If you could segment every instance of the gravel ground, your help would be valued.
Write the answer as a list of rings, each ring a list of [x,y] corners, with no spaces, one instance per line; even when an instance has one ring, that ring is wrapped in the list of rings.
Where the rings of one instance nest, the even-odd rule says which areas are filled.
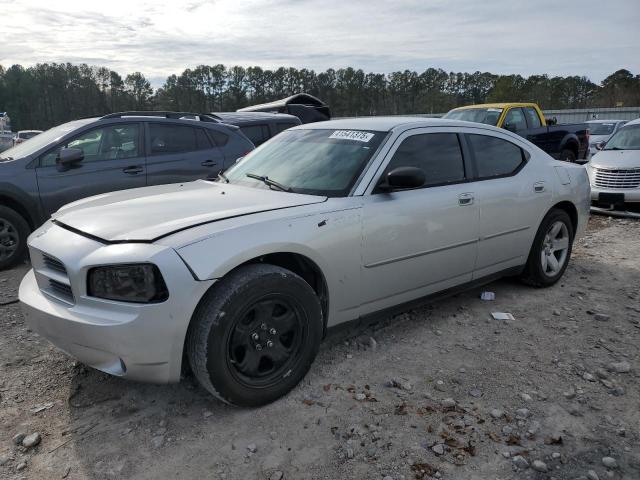
[[[484,287],[497,295],[493,303],[479,300],[480,289],[415,309],[373,325],[344,329],[329,335],[309,375],[291,394],[274,404],[255,410],[229,408],[210,398],[190,377],[178,385],[158,386],[128,382],[88,369],[53,348],[25,326],[18,304],[0,305],[0,478],[36,479],[167,478],[230,479],[502,479],[640,479],[640,221],[593,217],[586,237],[580,241],[563,281],[551,289],[535,290],[508,279]],[[26,266],[0,273],[0,304],[13,300]],[[496,322],[489,314],[496,311],[513,313],[514,320]]]

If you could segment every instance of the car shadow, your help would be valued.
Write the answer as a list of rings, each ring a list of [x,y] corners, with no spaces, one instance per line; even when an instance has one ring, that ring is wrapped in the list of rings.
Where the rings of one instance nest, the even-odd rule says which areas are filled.
[[[83,474],[89,478],[151,478],[164,472],[166,477],[179,475],[179,465],[193,461],[194,454],[203,455],[203,451],[211,450],[211,458],[199,457],[197,461],[211,466],[212,472],[225,470],[221,460],[242,464],[246,459],[246,442],[253,438],[267,436],[269,428],[278,429],[276,419],[281,422],[293,417],[300,404],[302,392],[299,386],[283,399],[258,409],[245,409],[231,407],[213,399],[188,372],[179,384],[155,385],[131,382],[77,364],[69,392],[68,438],[62,440],[59,449],[73,448]],[[479,300],[480,291],[494,291],[498,299],[503,299],[502,308],[510,301],[518,311],[517,302],[526,297],[537,298],[541,306],[545,301],[545,291],[521,284],[517,279],[507,278],[450,297],[432,301],[394,316],[365,322],[358,321],[330,330],[320,350],[318,362],[329,363],[355,349],[376,349],[375,341],[393,345],[400,333],[416,336],[426,328],[435,333],[445,329],[463,332],[464,326],[458,327],[453,319],[470,312],[485,322],[496,304]],[[607,297],[606,288],[602,282],[612,278],[621,283],[638,275],[637,270],[604,263],[596,257],[581,257],[569,265],[565,278],[552,288],[574,296],[592,289]],[[310,385],[314,376],[315,365],[302,384]],[[190,442],[193,448],[167,448]],[[516,321],[525,320],[516,316]]]

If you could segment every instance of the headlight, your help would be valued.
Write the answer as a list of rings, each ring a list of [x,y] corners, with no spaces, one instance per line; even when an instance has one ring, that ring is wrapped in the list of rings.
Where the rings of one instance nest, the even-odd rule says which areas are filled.
[[[88,271],[87,290],[89,296],[118,301],[140,303],[155,303],[165,301],[168,297],[167,287],[157,266],[152,264],[124,264],[100,267],[94,267]]]

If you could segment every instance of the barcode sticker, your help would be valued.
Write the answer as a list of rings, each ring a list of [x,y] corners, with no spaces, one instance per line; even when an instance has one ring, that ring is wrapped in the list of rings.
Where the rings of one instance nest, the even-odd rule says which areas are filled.
[[[367,132],[361,131],[341,130],[337,130],[331,134],[329,138],[341,139],[358,141],[366,143],[370,141],[375,135],[375,134]]]

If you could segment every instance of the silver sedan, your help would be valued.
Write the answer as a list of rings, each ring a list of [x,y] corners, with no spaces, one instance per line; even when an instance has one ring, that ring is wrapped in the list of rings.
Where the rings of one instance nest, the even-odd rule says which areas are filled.
[[[513,273],[536,288],[554,285],[566,270],[574,240],[586,229],[590,200],[589,183],[585,168],[558,161],[517,135],[487,125],[448,120],[393,117],[340,120],[301,126],[284,132],[241,159],[219,179],[130,190],[88,198],[63,207],[28,239],[33,268],[21,282],[20,297],[29,326],[60,348],[96,369],[131,379],[158,382],[179,381],[184,358],[204,388],[225,402],[247,406],[265,405],[290,391],[308,371],[327,328],[347,321],[400,309],[440,292],[451,292]]]

